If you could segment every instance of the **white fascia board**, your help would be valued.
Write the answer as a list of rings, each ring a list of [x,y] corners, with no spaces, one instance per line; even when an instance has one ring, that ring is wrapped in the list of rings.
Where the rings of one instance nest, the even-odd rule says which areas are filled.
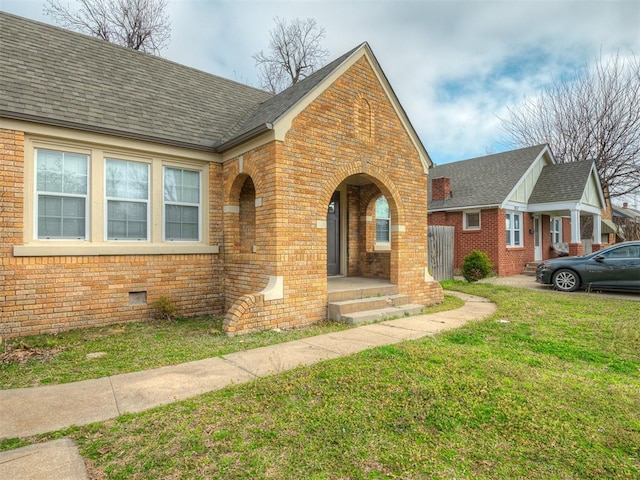
[[[367,59],[400,120],[411,139],[420,158],[425,175],[433,163],[398,100],[368,44],[365,42],[358,48],[340,65],[319,84],[308,93],[273,123],[273,128],[276,140],[284,141],[286,134],[290,130],[293,120],[331,85],[363,56]]]
[[[509,201],[515,194],[520,186],[529,175],[533,169],[536,164],[544,159],[544,155],[548,154],[552,164],[556,163],[551,151],[550,150],[548,145],[545,145],[543,149],[539,153],[537,157],[531,163],[525,172],[511,190],[505,198],[503,205],[507,205]]]
[[[524,212],[529,211],[528,205],[525,203],[516,202],[504,201],[500,206],[500,208],[504,210],[508,210],[520,212]]]
[[[555,202],[553,203],[545,203],[528,205],[527,211],[534,213],[554,212],[561,211],[577,211],[595,214],[600,214],[602,209],[577,202]]]
[[[604,193],[603,190],[598,171],[597,170],[595,162],[594,163],[593,161],[590,175],[593,175],[597,184],[598,188],[598,192],[602,207],[604,208],[602,209],[606,208],[606,201],[604,197]]]
[[[428,213],[447,212],[459,212],[471,210],[477,210],[497,208],[502,208],[501,204],[490,204],[486,205],[471,205],[458,207],[444,208],[432,209],[428,208]]]

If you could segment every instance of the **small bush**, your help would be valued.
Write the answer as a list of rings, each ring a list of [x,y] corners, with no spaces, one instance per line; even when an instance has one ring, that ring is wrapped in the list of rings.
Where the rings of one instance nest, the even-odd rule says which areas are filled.
[[[159,296],[152,304],[153,314],[153,318],[156,319],[171,320],[175,317],[176,313],[176,308],[175,304],[173,300],[165,296]]]
[[[464,257],[462,271],[463,277],[469,282],[473,282],[488,277],[491,273],[493,266],[486,253],[477,250],[473,250]]]

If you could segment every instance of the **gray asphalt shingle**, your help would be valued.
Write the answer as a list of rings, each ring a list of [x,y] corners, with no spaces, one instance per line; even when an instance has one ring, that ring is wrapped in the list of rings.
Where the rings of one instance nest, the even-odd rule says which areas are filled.
[[[429,210],[434,211],[444,209],[498,205],[503,202],[534,161],[547,145],[538,145],[506,152],[436,166],[430,169],[429,176]],[[443,201],[433,201],[431,197],[432,190],[431,185],[433,178],[446,177],[450,178],[451,196]]]
[[[574,201],[578,201],[582,198],[593,164],[591,160],[584,160],[582,161],[548,165],[544,167],[529,199],[530,204]]]
[[[94,131],[99,131],[204,149],[213,149],[225,138],[232,127],[240,122],[251,109],[274,96],[270,93],[150,55],[117,46],[104,41],[5,13],[0,11],[0,116],[30,120]]]

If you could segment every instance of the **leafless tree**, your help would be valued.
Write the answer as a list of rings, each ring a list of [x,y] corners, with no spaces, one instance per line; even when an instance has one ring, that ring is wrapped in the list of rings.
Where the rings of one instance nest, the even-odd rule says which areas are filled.
[[[640,223],[637,219],[626,218],[620,219],[616,222],[620,229],[620,233],[621,237],[625,240],[640,240]]]
[[[509,109],[509,117],[501,120],[507,142],[517,147],[548,143],[559,163],[590,159],[595,160],[606,195],[616,197],[640,191],[640,59],[634,56],[624,59],[619,54],[606,60],[601,55],[593,66],[577,70],[571,80],[556,79],[535,98],[526,98],[521,105]]]
[[[74,7],[59,0],[45,0],[44,13],[52,18],[61,26],[78,32],[98,37],[109,42],[148,53],[157,54],[169,44],[171,28],[169,18],[165,11],[169,0],[77,0]]]
[[[266,55],[263,50],[253,55],[256,65],[261,86],[273,93],[278,93],[308,76],[323,65],[330,52],[321,47],[321,42],[325,36],[325,30],[317,25],[315,19],[307,18],[306,20],[294,19],[289,24],[286,20],[275,17],[275,27],[270,33],[269,51]]]

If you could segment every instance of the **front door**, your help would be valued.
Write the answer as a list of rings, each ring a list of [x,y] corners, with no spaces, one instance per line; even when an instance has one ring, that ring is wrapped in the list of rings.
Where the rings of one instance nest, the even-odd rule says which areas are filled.
[[[542,225],[540,216],[536,216],[533,218],[534,226],[534,261],[542,261],[542,230],[541,225]]]
[[[327,218],[327,275],[339,275],[340,273],[340,192],[335,192],[328,207]]]

